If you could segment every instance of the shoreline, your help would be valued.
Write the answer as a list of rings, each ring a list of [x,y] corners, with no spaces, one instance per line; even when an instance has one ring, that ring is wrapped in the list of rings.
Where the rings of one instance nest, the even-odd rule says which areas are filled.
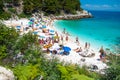
[[[71,40],[71,42],[75,42],[75,38],[79,36],[74,36],[73,34],[69,33],[70,36],[69,36]],[[66,35],[62,33],[63,31],[57,29],[57,27],[53,26],[52,25],[53,30],[54,28],[56,32],[57,31],[59,34]],[[79,39],[80,45],[84,46],[86,44],[84,43],[88,41],[83,41],[81,38]],[[96,52],[100,50],[97,50],[101,48],[99,47],[100,48],[96,47],[98,48],[91,46],[90,45],[91,49],[92,49]],[[57,20],[58,19],[54,19],[52,22],[53,25]],[[67,33],[67,30],[66,31]]]
[[[99,59],[99,50],[93,47],[90,47],[90,50],[93,50],[95,52],[95,56],[94,57],[80,57],[80,55],[76,54],[76,52],[72,50],[81,46],[83,49],[85,44],[86,43],[84,43],[80,40],[79,39],[80,43],[80,44],[79,46],[76,42],[75,44],[75,37],[74,36],[70,36],[73,34],[70,34],[69,39],[71,40],[67,42],[67,45],[65,41],[65,46],[71,46],[72,51],[71,51],[70,55],[71,53],[70,57],[74,57],[69,59],[65,59],[68,58],[66,56],[62,56],[58,55],[55,57],[59,58],[60,61],[63,61],[68,63],[77,64],[81,66],[87,65],[88,66],[92,65],[90,64],[94,64],[98,65],[99,68],[102,68],[97,71],[98,72],[103,69],[108,67],[106,64],[101,61],[97,61],[95,60]],[[62,31],[58,30],[57,27],[53,26],[52,26],[54,30],[58,32],[58,34],[66,36],[65,35],[67,34],[63,34]],[[80,62],[82,61],[80,60],[85,58],[86,60],[86,62]],[[52,22],[53,25],[56,20],[57,22],[57,19],[54,19]],[[75,58],[78,58],[76,59],[75,60],[77,61],[74,61],[74,59]],[[69,58],[69,55],[68,57]]]

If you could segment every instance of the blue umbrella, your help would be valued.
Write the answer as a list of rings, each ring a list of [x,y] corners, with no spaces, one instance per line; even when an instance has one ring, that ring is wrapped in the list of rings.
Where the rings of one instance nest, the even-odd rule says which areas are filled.
[[[21,26],[16,26],[17,29],[21,29]]]
[[[33,34],[37,35],[38,32],[33,32]]]
[[[34,18],[30,18],[30,21],[34,21]]]
[[[71,51],[71,48],[66,46],[63,46],[63,48],[64,52],[68,52]]]
[[[44,25],[42,25],[42,28],[46,28],[46,26]]]
[[[36,24],[36,26],[39,26],[39,24]]]
[[[52,35],[56,34],[55,33],[55,31],[53,30],[49,30],[49,33]]]
[[[54,31],[55,30],[51,30],[49,31],[53,33]]]

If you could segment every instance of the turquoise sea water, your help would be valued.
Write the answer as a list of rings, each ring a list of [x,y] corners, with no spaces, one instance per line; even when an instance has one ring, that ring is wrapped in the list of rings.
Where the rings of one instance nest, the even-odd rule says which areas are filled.
[[[104,48],[108,48],[113,49],[112,46],[117,45],[119,45],[120,43],[120,12],[116,12],[108,11],[110,12],[104,11],[90,11],[94,17],[92,18],[83,19],[75,20],[59,20],[54,23],[54,26],[59,30],[63,31],[63,28],[65,28],[67,32],[69,32],[72,36],[76,37],[77,35],[81,41],[85,43],[86,42],[90,42],[91,46],[95,48],[101,48],[99,47],[104,46]]]

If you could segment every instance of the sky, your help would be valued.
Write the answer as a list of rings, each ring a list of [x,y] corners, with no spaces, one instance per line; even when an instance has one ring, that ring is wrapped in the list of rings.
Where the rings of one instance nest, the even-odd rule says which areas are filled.
[[[83,9],[90,10],[100,10],[113,11],[120,11],[120,0],[80,0],[81,4],[81,6]]]

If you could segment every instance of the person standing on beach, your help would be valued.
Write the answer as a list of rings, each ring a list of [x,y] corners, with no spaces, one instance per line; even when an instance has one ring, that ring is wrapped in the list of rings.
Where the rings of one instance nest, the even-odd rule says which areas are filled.
[[[66,35],[66,41],[68,41],[68,35]]]
[[[89,42],[87,48],[90,49],[90,44]]]
[[[86,41],[85,45],[85,49],[87,49],[88,45]]]
[[[79,46],[79,41],[77,36],[76,38],[76,42]]]
[[[104,62],[106,62],[106,54],[103,48],[103,47],[102,45],[99,51],[100,55],[100,60]]]
[[[21,27],[23,24],[23,22],[21,22]]]
[[[76,37],[76,42],[78,42],[78,37]]]
[[[61,34],[61,38],[62,44],[63,46],[63,36]]]

